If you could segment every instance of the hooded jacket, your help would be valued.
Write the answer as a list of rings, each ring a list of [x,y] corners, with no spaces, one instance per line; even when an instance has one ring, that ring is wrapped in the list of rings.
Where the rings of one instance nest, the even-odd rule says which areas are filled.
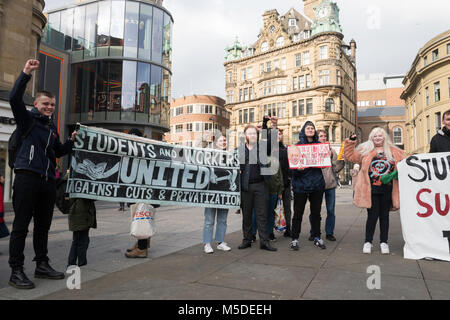
[[[446,127],[442,128],[444,129],[438,130],[437,134],[433,137],[430,143],[430,153],[449,152],[450,152],[450,131],[446,129]]]
[[[33,172],[50,179],[55,179],[56,158],[61,157],[71,152],[74,143],[69,138],[64,145],[60,142],[58,133],[51,119],[43,115],[35,108],[30,111],[27,110],[23,101],[23,97],[27,84],[31,77],[22,71],[10,94],[10,103],[13,114],[17,124],[18,134],[22,135],[33,124],[33,118],[35,123],[30,133],[23,141],[20,148],[17,153],[14,166],[14,170],[24,170]]]
[[[293,193],[310,193],[319,191],[323,191],[325,188],[325,183],[322,172],[322,168],[308,168],[301,170],[291,169]],[[299,135],[299,142],[295,145],[301,145],[308,144],[319,143],[318,138],[317,132],[316,131],[312,142],[308,142],[305,131],[307,123],[305,123]]]

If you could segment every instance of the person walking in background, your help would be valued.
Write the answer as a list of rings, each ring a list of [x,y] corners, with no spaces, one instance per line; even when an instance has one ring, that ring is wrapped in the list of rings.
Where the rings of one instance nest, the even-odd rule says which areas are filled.
[[[252,125],[248,125],[244,131],[246,142],[238,147],[240,161],[241,179],[241,204],[243,220],[243,240],[239,248],[240,249],[251,247],[252,239],[252,211],[255,210],[257,225],[260,241],[260,248],[269,251],[276,251],[277,249],[271,246],[267,232],[267,214],[268,182],[271,176],[262,170],[269,170],[268,156],[270,155],[270,136],[267,142],[258,140],[258,131],[256,127]]]
[[[20,146],[16,151],[14,166],[15,177],[13,187],[13,204],[15,215],[10,240],[10,248],[9,264],[12,270],[9,285],[21,289],[30,289],[35,287],[34,283],[27,277],[23,270],[25,242],[31,218],[34,220],[33,245],[36,255],[34,259],[36,261],[35,278],[64,279],[64,273],[56,271],[49,265],[48,250],[48,233],[51,226],[56,195],[56,183],[55,179],[56,159],[71,153],[75,137],[77,133],[75,130],[63,145],[59,140],[59,136],[52,120],[52,116],[55,110],[55,97],[52,93],[45,91],[37,92],[32,110],[28,111],[23,100],[27,84],[31,78],[31,73],[39,68],[39,61],[31,59],[27,61],[10,94],[10,106],[17,124],[17,137],[21,138]],[[27,133],[26,137],[22,138]]]
[[[327,213],[326,224],[325,222],[326,239],[330,241],[336,241],[336,238],[334,237],[335,221],[335,204],[337,181],[337,174],[344,168],[345,164],[344,160],[337,160],[337,153],[330,147],[330,156],[332,167],[322,168],[322,172],[325,183],[325,190],[324,194],[326,205]],[[318,138],[320,143],[327,143],[328,139],[327,132],[324,130],[317,130]],[[309,241],[313,241],[314,239],[313,234],[311,229]],[[310,222],[312,221],[312,217],[310,214]]]
[[[292,184],[294,195],[294,216],[292,222],[292,241],[289,248],[296,251],[299,250],[299,237],[301,230],[301,224],[307,200],[310,202],[311,222],[313,235],[314,245],[322,249],[326,249],[320,233],[320,214],[323,195],[325,187],[325,183],[321,168],[300,168],[291,170],[292,178]],[[317,133],[313,122],[307,121],[304,125],[299,135],[299,141],[297,145],[311,144],[319,142]]]
[[[446,152],[450,152],[450,109],[443,113],[442,119],[443,125],[442,129],[438,130],[437,134],[431,139],[430,144],[430,148],[429,152],[432,153]]]
[[[400,208],[398,180],[394,180],[386,185],[382,184],[381,177],[394,171],[398,162],[404,158],[404,152],[400,149],[394,146],[391,140],[384,129],[377,127],[372,130],[367,141],[361,144],[355,149],[357,136],[353,135],[345,141],[344,154],[344,158],[348,161],[355,163],[360,164],[360,168],[354,188],[354,197],[353,201],[356,206],[367,209],[368,213],[366,224],[365,242],[363,248],[363,253],[370,254],[372,249],[372,245],[373,237],[378,219],[380,222],[380,248],[382,254],[389,254],[388,238],[389,226],[389,209],[396,210]]]
[[[215,234],[215,240],[217,243],[217,249],[224,251],[230,251],[231,249],[224,241],[227,227],[227,223],[228,209],[215,208],[211,207],[207,207],[204,211],[204,223],[203,234],[204,252],[211,255],[214,251],[211,245],[212,243],[215,220],[217,219],[216,229]],[[215,143],[215,147],[220,150],[226,150],[227,146],[227,141],[226,136],[220,135],[218,136],[214,136]]]
[[[4,184],[5,180],[3,175],[0,175],[0,238],[4,238],[8,236],[10,234],[8,229],[5,223],[4,216],[4,200],[3,196]]]

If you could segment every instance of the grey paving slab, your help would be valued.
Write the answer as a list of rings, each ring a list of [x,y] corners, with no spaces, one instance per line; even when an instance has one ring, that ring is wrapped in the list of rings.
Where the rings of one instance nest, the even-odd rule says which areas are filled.
[[[437,260],[430,261],[424,260],[419,260],[418,262],[423,273],[425,280],[435,280],[450,281],[450,262]]]
[[[200,283],[209,284],[231,288],[241,289],[278,295],[286,295],[291,297],[300,296],[312,279],[315,273],[313,269],[289,266],[279,266],[238,261],[229,265],[210,275],[199,280]]]
[[[367,274],[356,272],[331,269],[321,269],[302,297],[305,298],[327,300],[333,299],[338,300],[426,300],[430,299],[428,292],[423,279],[417,279],[405,277],[381,275],[381,290],[374,289],[370,291],[367,287],[367,278],[373,274]]]
[[[433,300],[450,300],[450,281],[427,280],[426,280],[426,284],[431,296]]]

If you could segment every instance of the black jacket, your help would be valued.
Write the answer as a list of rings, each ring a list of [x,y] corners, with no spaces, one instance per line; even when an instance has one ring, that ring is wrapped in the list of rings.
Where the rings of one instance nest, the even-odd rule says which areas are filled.
[[[290,170],[292,175],[292,185],[294,193],[310,193],[318,191],[321,191],[325,189],[325,183],[322,172],[322,168],[307,168],[301,171],[294,169]],[[306,136],[305,131],[306,125],[304,125],[299,135],[300,140],[297,145],[309,144],[308,140]],[[318,138],[317,131],[311,143],[319,143]]]
[[[18,134],[22,135],[32,124],[34,117],[35,123],[33,128],[22,144],[17,153],[14,167],[15,171],[20,170],[31,171],[51,179],[55,179],[56,158],[61,157],[71,152],[74,143],[69,139],[64,145],[60,142],[58,133],[51,119],[43,115],[35,108],[30,111],[27,110],[23,101],[23,97],[27,84],[31,77],[22,72],[21,73],[10,94],[10,103],[13,114],[17,124]]]
[[[445,126],[442,130],[438,130],[438,132],[432,139],[430,143],[430,153],[449,152],[450,152],[450,131],[446,129],[446,127]]]

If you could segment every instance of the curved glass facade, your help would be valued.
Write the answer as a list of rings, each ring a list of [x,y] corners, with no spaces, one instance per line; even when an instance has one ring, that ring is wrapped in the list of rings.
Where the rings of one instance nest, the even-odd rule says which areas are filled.
[[[49,21],[44,32],[43,41],[60,49],[71,52],[71,93],[69,119],[70,125],[80,121],[85,124],[94,123],[128,123],[133,122],[138,124],[159,126],[168,129],[172,56],[172,32],[173,20],[169,13],[162,8],[144,1],[118,0],[103,0],[84,4],[49,13]]]

